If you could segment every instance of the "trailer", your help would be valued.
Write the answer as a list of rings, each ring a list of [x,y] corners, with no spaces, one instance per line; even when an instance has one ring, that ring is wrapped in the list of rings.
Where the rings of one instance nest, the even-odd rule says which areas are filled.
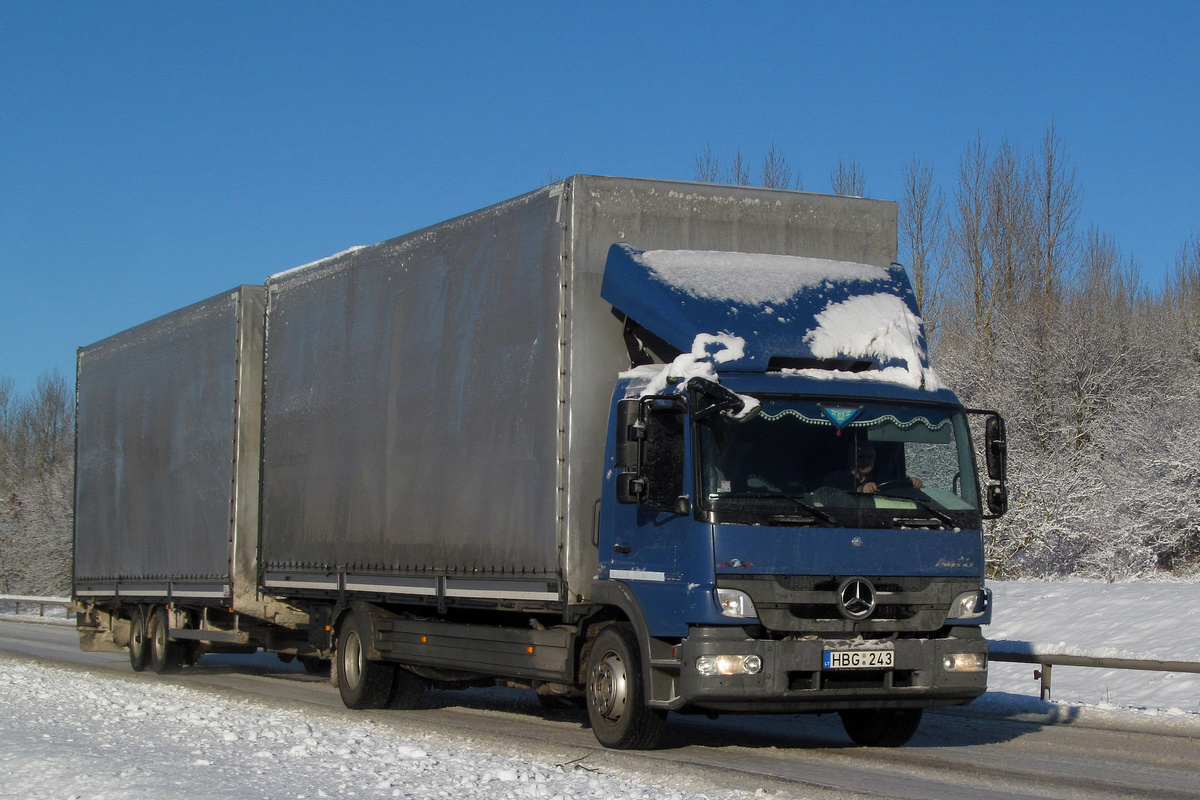
[[[236,289],[79,350],[75,586],[84,649],[129,649],[133,669],[176,670],[209,652],[263,648],[330,672],[347,707],[412,707],[426,686],[525,685],[549,702],[584,702],[598,741],[616,749],[654,747],[669,713],[839,713],[851,738],[863,744],[900,745],[913,734],[925,707],[967,703],[985,690],[990,596],[983,582],[982,519],[1004,511],[1004,430],[998,414],[984,411],[987,477],[978,481],[966,410],[929,367],[919,309],[897,255],[895,203],[755,188],[577,175],[522,196],[374,246],[359,248]]]

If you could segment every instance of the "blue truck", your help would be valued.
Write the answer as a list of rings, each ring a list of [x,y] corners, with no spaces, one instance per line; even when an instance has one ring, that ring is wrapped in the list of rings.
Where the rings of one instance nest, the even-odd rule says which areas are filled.
[[[608,748],[652,748],[676,713],[839,713],[850,738],[862,745],[897,746],[915,733],[924,708],[968,703],[986,690],[990,594],[984,584],[983,519],[1005,512],[1005,424],[996,412],[967,410],[930,367],[920,312],[896,252],[896,205],[890,202],[744,187],[580,175],[423,230],[274,275],[82,348],[78,357],[75,579],[82,648],[129,651],[132,668],[174,672],[210,652],[270,651],[330,674],[348,708],[413,707],[427,687],[524,686],[548,703],[584,703],[595,737]],[[971,433],[973,417],[984,464],[980,475]]]

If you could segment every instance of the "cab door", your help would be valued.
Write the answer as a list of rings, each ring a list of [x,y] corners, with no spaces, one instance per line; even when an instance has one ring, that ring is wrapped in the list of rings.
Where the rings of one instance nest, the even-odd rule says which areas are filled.
[[[711,552],[711,528],[693,520],[687,406],[679,395],[624,400],[618,404],[617,466],[626,470],[616,476],[611,541],[601,541],[600,559],[607,566],[608,578],[625,582],[638,598],[648,623],[657,635],[687,635],[682,613],[687,591],[690,556]]]

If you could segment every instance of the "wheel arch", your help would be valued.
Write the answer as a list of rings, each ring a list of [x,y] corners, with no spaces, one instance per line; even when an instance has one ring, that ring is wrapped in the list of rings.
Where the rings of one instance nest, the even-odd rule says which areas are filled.
[[[583,643],[578,657],[580,674],[586,671],[587,658],[592,643],[603,627],[616,622],[627,622],[632,626],[639,648],[640,671],[648,703],[654,707],[665,707],[675,696],[675,681],[660,680],[654,664],[672,658],[671,649],[674,643],[651,635],[641,603],[628,585],[621,581],[606,580],[593,583],[592,597],[599,608],[581,621],[586,635],[582,637]]]

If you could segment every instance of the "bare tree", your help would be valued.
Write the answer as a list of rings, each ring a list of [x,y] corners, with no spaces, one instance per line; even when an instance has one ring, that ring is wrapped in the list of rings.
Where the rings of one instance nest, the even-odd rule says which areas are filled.
[[[865,197],[865,178],[861,167],[857,162],[852,160],[848,162],[839,156],[837,165],[831,172],[831,187],[834,194],[857,197]]]
[[[991,268],[999,308],[1008,309],[1015,305],[1028,290],[1030,266],[1033,252],[1032,205],[1029,189],[1028,174],[1018,148],[1006,138],[1000,145],[989,169],[987,181],[987,209],[985,229],[986,248],[991,258]]]
[[[980,133],[967,148],[960,160],[958,181],[954,195],[954,219],[951,225],[949,241],[952,249],[950,264],[953,274],[958,327],[966,338],[985,348],[989,347],[992,338],[993,278],[987,262],[985,227],[988,214],[988,149]]]
[[[720,169],[719,160],[713,153],[711,143],[706,146],[705,151],[696,157],[694,175],[697,182],[715,183],[719,181]]]
[[[773,140],[767,154],[763,159],[762,170],[762,187],[769,188],[788,189],[792,188],[792,169],[786,158],[777,148]],[[797,176],[797,189],[799,186],[799,180]]]
[[[26,476],[47,474],[71,457],[71,434],[73,422],[73,397],[62,374],[56,370],[38,378],[31,400],[23,408],[23,427],[28,431],[29,445],[25,466]]]
[[[727,178],[726,182],[735,185],[750,185],[750,176],[748,164],[744,161],[740,146],[736,151],[727,172]]]
[[[1075,225],[1080,205],[1080,193],[1077,187],[1075,170],[1066,159],[1065,146],[1052,122],[1045,132],[1038,158],[1033,164],[1030,181],[1034,195],[1033,211],[1035,222],[1033,246],[1037,261],[1038,273],[1034,288],[1041,296],[1043,305],[1059,300],[1071,278],[1071,266],[1076,252]]]
[[[914,291],[925,322],[931,343],[935,341],[940,324],[941,288],[943,272],[938,258],[944,250],[945,228],[945,201],[943,191],[933,186],[933,170],[931,166],[921,163],[915,157],[903,170],[903,193],[899,210],[899,230],[903,256],[912,273]]]
[[[14,485],[16,468],[13,450],[13,441],[14,429],[13,393],[14,381],[7,377],[0,377],[0,495],[11,491]]]

